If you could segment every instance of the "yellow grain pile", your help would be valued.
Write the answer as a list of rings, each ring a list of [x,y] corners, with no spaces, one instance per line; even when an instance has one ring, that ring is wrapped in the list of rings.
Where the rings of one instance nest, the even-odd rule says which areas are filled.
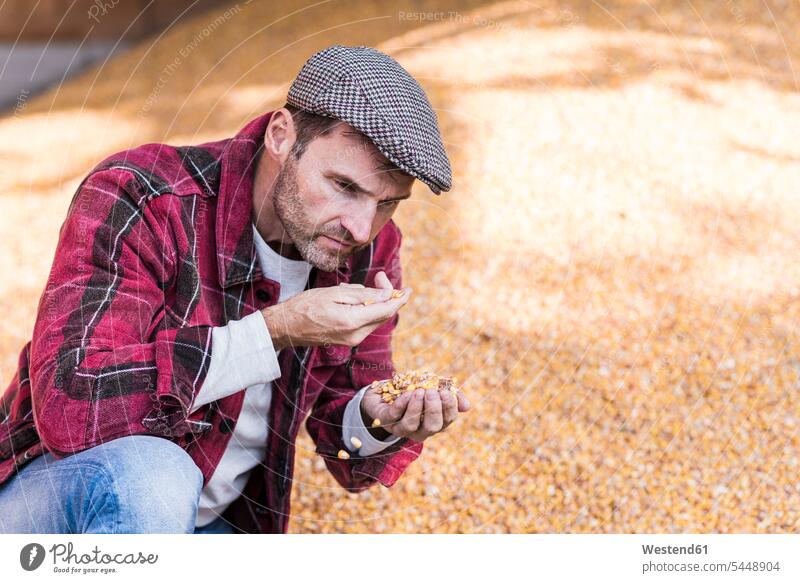
[[[12,111],[0,119],[0,269],[0,374],[10,379],[19,347],[27,339],[66,204],[84,172],[110,151],[151,140],[190,143],[231,135],[244,121],[281,104],[290,80],[310,53],[334,43],[373,45],[392,54],[422,81],[438,111],[454,166],[455,190],[437,199],[420,186],[396,215],[405,236],[404,269],[415,296],[405,309],[395,341],[397,368],[430,370],[457,378],[476,406],[428,447],[395,487],[349,496],[324,472],[307,436],[301,438],[295,485],[293,532],[470,532],[797,531],[800,518],[799,442],[800,368],[797,325],[800,317],[800,80],[799,4],[787,1],[604,2],[539,0],[532,2],[362,2],[233,4],[227,13],[196,18]]]

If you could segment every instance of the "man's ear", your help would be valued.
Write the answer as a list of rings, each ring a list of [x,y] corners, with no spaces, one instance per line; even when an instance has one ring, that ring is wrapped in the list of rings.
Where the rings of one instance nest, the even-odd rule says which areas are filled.
[[[264,139],[264,152],[282,164],[286,161],[296,140],[296,128],[291,113],[284,107],[273,112],[265,132]]]

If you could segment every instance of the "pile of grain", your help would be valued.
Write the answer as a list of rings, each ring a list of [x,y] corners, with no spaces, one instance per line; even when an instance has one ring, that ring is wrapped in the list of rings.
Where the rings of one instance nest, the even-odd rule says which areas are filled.
[[[258,3],[234,5],[208,35],[201,34],[217,16],[200,17],[13,111],[0,120],[0,238],[5,242],[0,257],[0,373],[10,379],[18,350],[28,337],[66,203],[84,172],[111,151],[148,141],[188,143],[231,135],[248,119],[281,104],[291,78],[311,52],[335,43],[373,45],[392,54],[421,80],[438,110],[454,167],[454,191],[438,198],[420,186],[396,214],[404,235],[405,284],[416,289],[395,339],[396,365],[456,376],[474,404],[473,411],[435,438],[395,487],[349,496],[325,472],[307,436],[300,439],[291,528],[294,532],[469,532],[796,531],[800,513],[798,470],[800,379],[797,324],[800,313],[799,179],[800,127],[798,4],[783,1],[605,2],[416,2],[337,2],[308,7]]]

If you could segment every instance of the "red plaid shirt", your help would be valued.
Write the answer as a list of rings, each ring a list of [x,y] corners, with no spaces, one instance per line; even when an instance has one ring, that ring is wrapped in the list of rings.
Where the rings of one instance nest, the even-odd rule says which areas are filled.
[[[120,437],[135,434],[158,435],[176,442],[192,457],[208,481],[219,463],[241,411],[244,390],[188,414],[194,393],[201,391],[210,360],[212,329],[277,302],[280,284],[261,275],[252,234],[252,183],[256,154],[271,114],[254,119],[234,138],[185,148],[152,143],[111,156],[86,176],[73,199],[63,225],[47,285],[39,304],[32,339],[22,348],[17,371],[0,403],[0,485],[31,459],[47,451],[60,458]],[[339,460],[336,453],[343,448],[341,424],[346,405],[361,386],[392,375],[391,334],[398,321],[396,315],[355,348],[340,345],[282,350],[279,357],[282,376],[273,382],[266,460],[252,471],[243,493],[223,515],[245,532],[278,533],[287,531],[296,439],[302,420],[337,482],[350,491],[360,491],[378,482],[390,487],[421,452],[423,445],[404,438],[376,455]],[[399,228],[390,220],[368,248],[351,258],[336,272],[311,271],[309,287],[335,286],[342,282],[358,282],[370,286],[377,271],[385,270],[395,288],[401,287]]]

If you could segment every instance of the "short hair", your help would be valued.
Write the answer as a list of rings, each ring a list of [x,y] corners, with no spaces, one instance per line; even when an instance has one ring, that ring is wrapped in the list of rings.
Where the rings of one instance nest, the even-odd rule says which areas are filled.
[[[315,138],[329,134],[339,123],[345,123],[338,119],[312,113],[301,109],[286,102],[283,107],[289,111],[294,121],[296,136],[296,140],[292,148],[291,153],[296,160],[300,159],[308,146]],[[388,173],[393,178],[395,172],[404,172],[392,162],[386,159],[379,165],[379,170]],[[347,131],[347,134],[371,143],[370,139],[360,132]]]
[[[296,133],[296,140],[290,153],[298,160],[302,157],[308,145],[316,138],[330,133],[336,124],[341,123],[339,119],[314,114],[296,107],[290,104],[286,103],[283,107],[289,111],[293,119]]]

